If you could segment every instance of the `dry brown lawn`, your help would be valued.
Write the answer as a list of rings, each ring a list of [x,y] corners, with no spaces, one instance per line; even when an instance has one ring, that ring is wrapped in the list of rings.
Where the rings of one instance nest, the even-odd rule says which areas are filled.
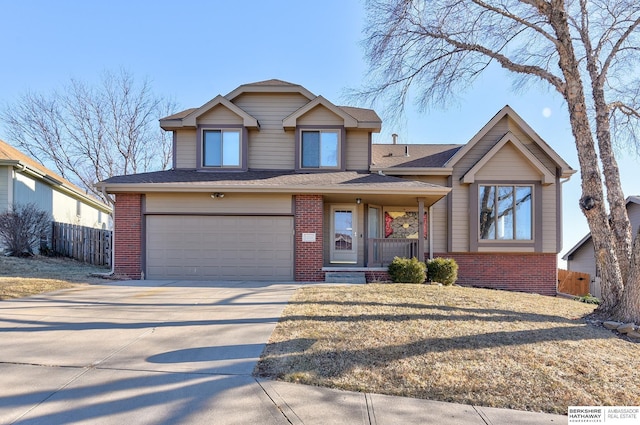
[[[596,306],[567,299],[485,289],[398,284],[371,284],[348,286],[309,286],[298,290],[286,308],[255,371],[257,375],[286,381],[366,392],[380,393],[477,405],[566,414],[568,405],[640,405],[640,344],[628,341],[601,327],[587,322],[585,318]]]
[[[105,282],[99,277],[90,276],[93,273],[108,273],[108,268],[92,266],[73,260],[65,258],[42,257],[38,256],[24,258],[0,256],[0,300],[24,297],[45,292],[50,292],[71,287],[75,285]]]

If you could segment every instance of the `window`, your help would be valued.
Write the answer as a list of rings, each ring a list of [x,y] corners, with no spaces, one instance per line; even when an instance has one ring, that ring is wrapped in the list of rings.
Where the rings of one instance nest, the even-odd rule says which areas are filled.
[[[332,130],[330,131],[302,131],[301,158],[302,168],[339,168],[339,138],[338,131]]]
[[[240,130],[203,130],[203,167],[240,167],[241,159]]]
[[[533,190],[532,186],[491,186],[479,185],[479,235],[481,240],[532,240],[532,194]]]

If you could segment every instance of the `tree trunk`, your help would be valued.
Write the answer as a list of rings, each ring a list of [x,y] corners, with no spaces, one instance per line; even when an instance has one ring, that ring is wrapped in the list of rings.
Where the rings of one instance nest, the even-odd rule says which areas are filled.
[[[614,319],[626,322],[640,323],[640,231],[634,241],[629,270],[629,274],[619,306],[613,314]]]
[[[629,273],[632,239],[632,231],[626,208],[626,203],[621,184],[619,170],[613,151],[610,131],[609,114],[602,85],[594,71],[590,73],[592,81],[592,89],[596,113],[596,134],[601,162],[603,169],[611,222],[610,226],[616,242],[616,253],[620,269],[623,288],[626,284]]]
[[[589,224],[597,262],[600,267],[603,299],[599,309],[604,315],[611,315],[619,304],[623,289],[622,278],[618,261],[615,243],[608,220],[608,215],[605,207],[603,187],[596,149],[587,112],[585,96],[579,67],[574,50],[563,1],[557,0],[549,4],[542,1],[539,5],[541,11],[548,16],[549,22],[554,29],[558,42],[559,66],[565,78],[565,85],[563,95],[567,102],[572,130],[576,143],[582,182],[582,198],[580,204]]]

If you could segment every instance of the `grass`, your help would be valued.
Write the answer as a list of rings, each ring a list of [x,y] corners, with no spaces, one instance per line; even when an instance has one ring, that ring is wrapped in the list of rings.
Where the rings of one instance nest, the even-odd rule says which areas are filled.
[[[41,293],[54,291],[71,287],[75,285],[97,283],[104,281],[100,278],[91,276],[92,273],[102,273],[109,272],[108,268],[92,266],[68,258],[52,257],[43,257],[39,256],[23,258],[15,257],[8,257],[0,255],[0,300],[19,298]]]
[[[485,289],[398,284],[369,284],[371,285],[305,287],[298,290],[286,308],[256,368],[256,375],[285,381],[360,391],[404,396],[486,406],[565,414],[570,405],[640,405],[640,345],[620,338],[604,328],[588,323],[585,317],[597,306],[567,299]]]

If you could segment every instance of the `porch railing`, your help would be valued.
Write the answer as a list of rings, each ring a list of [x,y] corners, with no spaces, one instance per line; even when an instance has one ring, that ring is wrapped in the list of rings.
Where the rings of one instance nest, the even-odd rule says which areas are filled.
[[[367,267],[381,267],[388,266],[395,256],[407,258],[418,257],[418,239],[396,239],[392,238],[388,239],[380,238],[370,238],[368,241],[368,258]]]

